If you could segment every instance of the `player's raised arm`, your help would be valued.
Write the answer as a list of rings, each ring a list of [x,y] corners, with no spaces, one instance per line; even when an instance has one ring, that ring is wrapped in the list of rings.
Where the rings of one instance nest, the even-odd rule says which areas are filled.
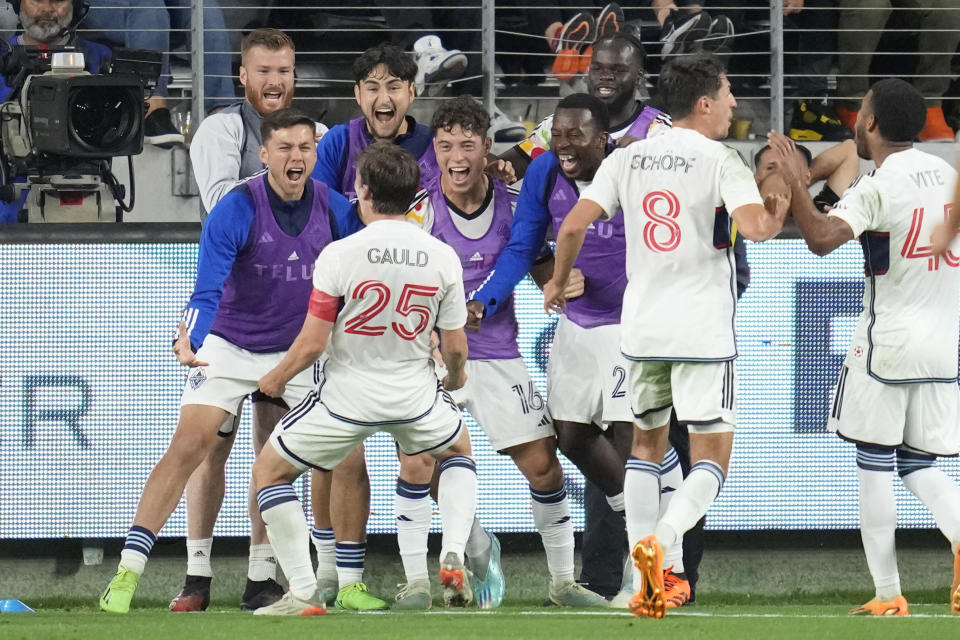
[[[818,211],[802,178],[803,170],[799,156],[795,152],[794,142],[777,131],[771,131],[768,135],[769,144],[778,161],[781,172],[791,192],[791,207],[795,221],[812,253],[822,256],[831,252],[854,237],[853,231],[847,222],[838,217],[825,215]]]
[[[544,287],[544,308],[548,312],[561,310],[565,300],[564,293],[571,270],[582,246],[588,227],[603,215],[604,209],[597,203],[588,199],[580,199],[564,220],[558,232],[553,276]]]

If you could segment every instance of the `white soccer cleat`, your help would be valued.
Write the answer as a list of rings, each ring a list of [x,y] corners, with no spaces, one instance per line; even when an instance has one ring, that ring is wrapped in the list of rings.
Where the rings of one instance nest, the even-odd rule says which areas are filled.
[[[308,616],[325,615],[327,611],[324,605],[321,601],[316,600],[316,594],[309,600],[303,600],[297,597],[289,590],[281,599],[270,605],[256,609],[252,614],[257,615],[292,616]]]

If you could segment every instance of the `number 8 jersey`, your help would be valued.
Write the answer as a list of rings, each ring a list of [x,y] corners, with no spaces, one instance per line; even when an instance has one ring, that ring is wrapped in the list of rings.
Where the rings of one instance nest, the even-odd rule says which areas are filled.
[[[633,360],[720,361],[736,358],[734,327],[736,300],[736,276],[728,211],[750,203],[762,203],[754,178],[736,151],[693,130],[676,127],[657,136],[638,141],[612,153],[602,163],[591,184],[580,195],[600,205],[607,220],[623,210],[626,244],[626,281],[621,320],[621,349],[626,357]]]
[[[353,423],[407,422],[426,415],[434,405],[437,389],[437,380],[432,360],[430,335],[433,328],[452,330],[464,327],[466,314],[460,261],[453,249],[405,220],[403,215],[394,220],[378,220],[351,236],[328,245],[316,260],[313,288],[344,300],[325,353],[327,358],[319,391],[320,401],[332,416]]]

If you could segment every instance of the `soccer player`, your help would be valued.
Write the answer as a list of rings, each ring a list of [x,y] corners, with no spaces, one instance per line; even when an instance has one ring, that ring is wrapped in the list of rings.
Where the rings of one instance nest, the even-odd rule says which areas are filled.
[[[184,313],[173,349],[180,363],[190,367],[181,401],[180,420],[167,451],[155,467],[144,488],[134,521],[126,539],[117,573],[100,599],[101,610],[126,613],[157,535],[179,501],[189,477],[220,441],[218,431],[231,414],[235,415],[244,397],[257,389],[257,380],[283,357],[297,333],[307,310],[313,261],[324,246],[361,228],[357,214],[344,198],[308,177],[315,161],[314,122],[294,109],[284,109],[264,117],[260,157],[270,170],[244,182],[217,203],[203,229],[199,250],[196,286]],[[315,378],[305,371],[281,397],[292,407],[314,387]]]
[[[463,329],[466,317],[461,264],[452,248],[404,220],[419,183],[419,169],[411,154],[391,143],[373,143],[358,157],[355,186],[361,216],[368,227],[351,237],[332,244],[317,258],[309,312],[301,330],[285,358],[259,381],[262,392],[276,396],[327,349],[320,387],[283,418],[253,467],[261,511],[277,556],[291,586],[282,600],[254,613],[266,615],[305,615],[320,613],[302,509],[291,483],[308,468],[333,469],[357,443],[379,430],[394,436],[400,451],[408,455],[428,453],[440,462],[438,501],[443,521],[440,582],[465,603],[471,599],[468,571],[464,567],[464,549],[476,507],[476,472],[468,433],[448,392],[462,387],[466,381],[467,339]],[[439,330],[440,347],[447,372],[441,385],[433,368],[431,331]]]
[[[645,50],[642,44],[633,36],[624,32],[618,32],[612,35],[599,38],[596,42],[586,78],[587,91],[606,105],[611,125],[607,133],[612,140],[629,139],[642,139],[670,125],[670,117],[662,111],[636,99],[637,90],[643,86]],[[553,115],[546,117],[527,139],[512,147],[500,156],[504,159],[510,161],[518,177],[522,177],[531,161],[551,148]]]
[[[199,127],[190,147],[191,160],[201,193],[202,217],[228,192],[249,177],[266,169],[258,153],[261,145],[260,126],[265,115],[290,106],[294,97],[295,50],[293,41],[283,32],[269,27],[252,30],[241,42],[240,79],[245,91],[245,99],[206,118]],[[369,509],[369,488],[362,446],[331,474],[311,474],[311,499],[315,522],[312,539],[318,556],[317,574],[327,600],[333,601],[339,591],[334,528],[339,532],[341,556],[351,556],[347,564],[356,565],[357,550],[363,545]],[[224,468],[236,430],[232,423],[220,429],[224,438],[187,484],[188,558],[187,576],[181,592],[171,603],[172,611],[203,611],[209,602],[212,568],[210,564],[213,529],[224,491]],[[251,484],[250,513],[252,526],[249,579],[241,606],[251,611],[282,597],[283,589],[273,581],[276,565],[256,503],[256,497]],[[288,407],[282,399],[270,398],[256,391],[250,395],[253,409],[254,449],[257,454]],[[353,605],[364,605],[353,600],[367,598],[343,593]],[[360,582],[362,576],[351,575],[345,584]],[[328,128],[318,123],[316,132],[322,135]]]
[[[877,169],[857,180],[827,215],[819,214],[807,192],[800,163],[794,154],[792,141],[772,132],[768,138],[791,188],[794,218],[810,250],[822,256],[858,237],[865,257],[865,286],[863,308],[834,393],[828,427],[856,446],[861,534],[868,565],[875,587],[875,598],[849,613],[867,615],[908,615],[908,603],[901,592],[894,542],[897,514],[892,481],[896,470],[904,484],[929,510],[954,551],[954,578],[950,596],[952,613],[960,615],[960,487],[934,465],[938,456],[956,456],[960,442],[960,399],[958,395],[958,269],[960,257],[949,249],[956,232],[957,206],[952,196],[958,173],[942,159],[912,147],[925,122],[925,99],[912,85],[896,78],[876,82],[864,97],[855,125],[855,142],[860,157],[873,160]],[[937,228],[938,235],[940,255],[931,250],[931,233]]]
[[[395,45],[383,43],[364,51],[352,64],[355,81],[354,96],[363,115],[344,124],[336,125],[322,138],[318,146],[318,160],[312,176],[351,199],[357,195],[353,192],[357,158],[362,151],[373,142],[391,142],[410,152],[420,163],[423,181],[436,169],[429,129],[406,113],[415,97],[414,81],[417,73],[417,64],[409,54]]]
[[[604,161],[558,230],[555,272],[543,291],[547,311],[559,311],[564,307],[563,289],[590,225],[622,213],[626,239],[627,282],[621,319],[621,350],[626,359],[626,384],[635,420],[633,447],[625,469],[624,494],[628,535],[637,569],[633,582],[640,587],[629,606],[635,614],[661,618],[665,612],[663,558],[706,511],[721,488],[729,462],[735,419],[733,360],[736,356],[734,329],[736,291],[730,227],[731,215],[743,237],[757,242],[779,233],[787,210],[785,198],[773,194],[764,205],[752,175],[735,150],[717,142],[725,136],[735,103],[724,69],[714,57],[699,55],[671,59],[660,72],[659,97],[673,119],[673,129],[615,151]],[[675,407],[678,421],[689,428],[692,467],[663,514],[659,514],[661,467],[667,444],[669,415]]]
[[[859,159],[854,141],[851,138],[829,148],[814,158],[805,146],[796,144],[796,153],[801,157],[804,170],[801,177],[808,187],[822,179],[825,183],[813,200],[819,212],[826,213],[839,201],[841,195],[853,182],[859,174]],[[775,191],[782,193],[790,201],[790,189],[782,175],[776,155],[767,144],[754,155],[755,177],[762,196]]]
[[[477,420],[495,450],[510,456],[529,483],[534,522],[542,538],[551,579],[548,590],[549,601],[562,606],[605,606],[604,599],[574,581],[574,538],[562,468],[556,455],[556,436],[544,402],[534,385],[517,347],[518,327],[514,313],[512,291],[508,291],[500,302],[501,312],[467,335],[470,348],[467,365],[468,383],[453,394],[454,400]],[[465,290],[475,289],[487,278],[508,240],[517,195],[501,180],[487,176],[483,170],[492,141],[487,135],[491,118],[478,103],[466,95],[443,103],[434,114],[430,125],[440,174],[427,182],[408,217],[455,249],[463,268]],[[486,561],[474,562],[479,554],[491,555],[482,529],[476,526],[470,538],[477,537],[478,554],[469,545],[467,551],[479,586],[475,586],[480,607],[497,606],[502,598],[502,577],[497,566],[488,572]],[[410,500],[408,510],[424,514],[419,519],[429,526],[430,508],[425,486],[408,487],[408,492],[424,495],[418,508]],[[409,513],[397,511],[398,529]],[[493,557],[499,558],[499,544],[493,538]],[[424,556],[418,573],[426,574],[426,560]],[[408,571],[408,589],[413,586]]]

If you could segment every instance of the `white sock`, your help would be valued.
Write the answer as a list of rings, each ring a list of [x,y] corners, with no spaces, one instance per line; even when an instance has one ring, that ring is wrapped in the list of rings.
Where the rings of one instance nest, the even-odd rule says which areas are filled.
[[[334,584],[338,583],[336,564],[335,535],[332,528],[325,528],[321,529],[314,526],[311,530],[311,539],[315,549],[318,562],[316,572],[317,583]]]
[[[276,578],[276,560],[271,544],[261,544],[259,545],[250,545],[249,552],[248,571],[247,578],[253,581],[263,581]]]
[[[911,470],[903,462],[903,453],[898,450],[897,463],[904,484],[930,511],[941,531],[950,542],[953,551],[960,540],[960,486],[941,470],[933,465],[935,460],[930,456],[928,465]]]
[[[877,599],[889,600],[901,594],[895,547],[895,531],[897,524],[897,515],[894,491],[892,483],[894,475],[894,451],[887,449],[858,446],[856,454],[859,489],[859,507],[861,535],[868,566],[875,585]]]
[[[336,565],[339,587],[342,588],[351,584],[362,582],[365,562],[365,542],[347,541],[336,541]]]
[[[554,585],[560,585],[574,580],[574,544],[573,527],[565,488],[562,484],[558,489],[550,491],[536,491],[531,488],[531,507],[535,525],[541,536],[546,556],[548,568]]]
[[[438,504],[442,519],[442,536],[441,561],[451,552],[457,556],[460,562],[464,562],[464,551],[475,516],[476,506],[476,467],[473,459],[467,456],[453,456],[440,462],[438,497]]]
[[[489,535],[475,516],[465,548],[465,555],[471,559],[471,565],[474,570],[474,575],[481,580],[485,578],[490,559],[490,551],[492,547]]]
[[[626,463],[624,489],[626,526],[628,537],[628,552],[631,552],[638,541],[653,533],[658,521],[660,486],[660,465],[631,456]],[[638,585],[642,584],[639,570],[631,563],[634,584]]]
[[[302,507],[291,484],[281,484],[262,488],[257,494],[258,505],[267,530],[268,537],[278,560],[288,580],[291,592],[297,597],[306,600],[312,597],[316,589],[316,581],[309,553],[309,531]]]
[[[408,483],[398,477],[395,498],[395,507],[398,545],[407,582],[428,578],[427,556],[428,552],[428,537],[432,516],[432,508],[429,492],[430,486]]]
[[[123,549],[121,552],[119,565],[140,575],[144,572],[146,563],[148,558],[144,554],[128,549]]]
[[[606,499],[611,509],[616,512],[622,512],[625,510],[624,501],[624,496],[623,492],[622,492],[613,496],[606,496]]]
[[[213,538],[197,539],[190,539],[188,538],[186,542],[187,552],[187,575],[195,576],[212,577],[212,570],[210,559],[212,548]]]
[[[690,472],[672,498],[666,511],[658,523],[655,532],[658,541],[665,550],[675,545],[680,546],[683,534],[694,525],[706,512],[717,496],[723,484],[725,476],[720,465],[710,460],[702,460],[692,466]]]
[[[661,464],[660,483],[660,500],[658,520],[665,514],[674,495],[684,481],[677,453],[673,447],[669,447]],[[663,548],[664,556],[664,568],[673,567],[672,572],[676,574],[684,573],[682,535],[679,543]]]

